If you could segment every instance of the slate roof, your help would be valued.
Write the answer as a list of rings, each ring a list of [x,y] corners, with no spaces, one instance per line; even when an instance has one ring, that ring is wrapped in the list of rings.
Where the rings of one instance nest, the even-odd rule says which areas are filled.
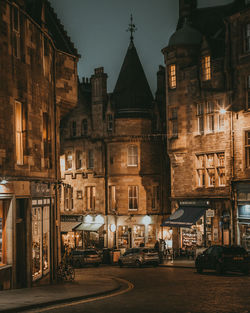
[[[113,96],[115,107],[115,113],[116,117],[127,117],[131,118],[140,117],[149,117],[152,109],[152,105],[153,97],[145,74],[141,63],[134,44],[132,40],[131,41],[122,66],[119,75],[113,94]]]
[[[76,56],[80,57],[70,38],[65,30],[63,25],[59,19],[58,19],[57,15],[48,0],[25,0],[25,9],[30,16],[40,25],[42,25],[41,17],[43,1],[45,5],[45,23],[49,34],[52,38],[57,49]]]

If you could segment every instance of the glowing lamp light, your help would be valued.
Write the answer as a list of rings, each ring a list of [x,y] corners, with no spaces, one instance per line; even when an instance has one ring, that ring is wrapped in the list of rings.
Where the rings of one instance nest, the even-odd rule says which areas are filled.
[[[143,218],[143,223],[147,225],[151,223],[151,217],[147,215]]]
[[[111,224],[110,227],[111,232],[115,232],[116,230],[116,225],[115,224]]]
[[[4,185],[8,183],[8,181],[4,179],[2,179],[1,181],[0,179],[0,184]]]
[[[87,215],[85,218],[85,222],[87,223],[91,223],[93,220],[92,216],[91,215]]]
[[[95,222],[100,224],[104,224],[104,219],[101,215],[97,215],[95,219]]]
[[[227,109],[221,108],[219,111],[220,114],[226,114],[227,111],[225,110]]]

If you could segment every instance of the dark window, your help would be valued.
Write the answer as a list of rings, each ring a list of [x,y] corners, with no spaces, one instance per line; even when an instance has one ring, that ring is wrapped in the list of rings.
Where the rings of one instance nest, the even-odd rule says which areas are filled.
[[[250,51],[250,24],[249,22],[246,26],[245,31],[245,51],[248,52]]]
[[[246,167],[249,168],[250,168],[250,131],[247,131],[245,134],[245,151]]]
[[[19,9],[18,7],[14,5],[13,8],[12,26],[13,34],[13,53],[15,57],[19,58],[20,56],[20,18]]]
[[[93,169],[94,167],[94,155],[93,150],[89,150],[88,153],[88,169]]]
[[[107,129],[108,131],[112,131],[113,129],[113,115],[112,114],[108,114],[107,117]]]
[[[77,135],[77,128],[76,121],[72,121],[71,124],[71,136],[74,137]]]
[[[82,120],[81,130],[81,134],[82,136],[86,136],[88,133],[88,124],[87,119],[83,119],[85,120]]]
[[[51,168],[52,158],[52,154],[51,135],[51,129],[50,120],[49,116],[47,112],[44,112],[43,115],[43,138],[44,154],[44,158],[47,158],[48,160],[46,164],[45,163],[45,167],[50,168]]]

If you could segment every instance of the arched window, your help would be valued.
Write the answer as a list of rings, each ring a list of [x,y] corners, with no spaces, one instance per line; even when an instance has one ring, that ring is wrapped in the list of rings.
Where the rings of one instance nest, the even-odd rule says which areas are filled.
[[[129,145],[128,148],[128,152],[127,165],[130,166],[138,166],[138,147],[135,145]]]
[[[82,121],[81,130],[81,134],[82,136],[86,136],[88,132],[88,124],[87,119],[83,119]]]

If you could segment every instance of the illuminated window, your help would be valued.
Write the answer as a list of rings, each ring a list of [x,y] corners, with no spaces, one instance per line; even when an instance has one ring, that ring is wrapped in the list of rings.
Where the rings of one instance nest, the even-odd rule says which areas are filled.
[[[88,124],[87,119],[83,119],[82,121],[81,130],[81,134],[82,136],[86,136],[88,133]]]
[[[93,169],[94,167],[94,155],[93,150],[89,150],[88,153],[88,169]]]
[[[13,40],[13,53],[16,58],[20,58],[20,14],[19,9],[17,6],[13,5],[12,12],[12,22]]]
[[[51,136],[51,127],[50,120],[49,116],[47,112],[44,112],[43,115],[43,135],[42,133],[43,138],[44,156],[44,158],[47,158],[48,162],[45,163],[45,167],[50,168],[52,167],[52,155]]]
[[[15,126],[16,134],[16,161],[18,165],[23,165],[24,161],[23,141],[23,117],[23,107],[22,103],[16,101],[15,104],[15,122],[16,128]]]
[[[76,169],[81,169],[83,166],[83,156],[82,151],[78,150],[76,152]]]
[[[207,103],[207,131],[210,132],[214,132],[214,103],[210,101],[208,102]]]
[[[5,244],[5,230],[6,216],[4,208],[4,201],[2,200],[0,200],[0,266],[6,262],[5,257],[6,259],[5,252],[6,249]]]
[[[173,64],[169,66],[169,85],[170,89],[175,89],[176,87],[176,66],[177,65]]]
[[[245,51],[248,52],[250,51],[250,24],[247,24],[245,30]]]
[[[226,182],[225,181],[225,155],[223,151],[222,153],[218,153],[216,154],[217,160],[217,169],[218,181],[218,185],[221,186],[225,186]]]
[[[197,104],[197,122],[198,132],[199,134],[203,134],[204,132],[204,104],[200,103],[201,104]]]
[[[94,210],[95,208],[95,201],[96,191],[96,187],[92,186],[88,186],[87,188],[86,186],[86,209],[89,210]]]
[[[160,197],[159,190],[159,186],[153,186],[152,189],[152,209],[155,210],[159,208]]]
[[[202,58],[202,80],[205,81],[210,80],[211,78],[211,69],[210,56],[206,56]]]
[[[245,134],[245,151],[246,167],[249,168],[250,168],[250,131],[247,131]]]
[[[72,168],[72,151],[68,151],[66,154],[66,170],[71,170]]]
[[[127,166],[138,166],[138,147],[135,145],[129,145],[128,148],[127,154],[128,152],[127,159]]]
[[[198,187],[204,187],[205,185],[205,166],[204,159],[205,161],[204,155],[197,155],[196,158],[196,163],[197,179],[197,183]]]
[[[207,157],[206,163],[208,178],[208,186],[211,187],[215,186],[215,176],[214,159],[214,154],[208,154]]]
[[[67,186],[64,187],[64,208],[66,211],[70,211],[73,210],[73,189],[72,187],[67,185]]]
[[[109,209],[112,211],[116,210],[116,187],[114,186],[109,186]]]
[[[137,210],[138,208],[138,186],[129,186],[128,189],[128,197],[129,207],[128,205],[129,210]]]

